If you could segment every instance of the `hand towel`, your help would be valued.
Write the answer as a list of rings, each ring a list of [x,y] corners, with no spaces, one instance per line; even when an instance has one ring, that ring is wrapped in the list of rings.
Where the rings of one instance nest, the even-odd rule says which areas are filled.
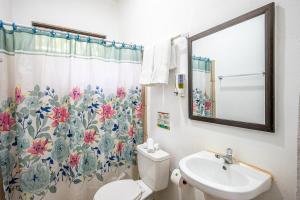
[[[150,47],[144,49],[143,56],[142,70],[140,80],[140,84],[144,85],[148,85],[151,84],[153,71],[154,63],[154,46],[150,46]]]
[[[151,84],[168,84],[169,74],[170,67],[171,63],[171,39],[169,39],[155,45],[154,50],[154,66],[153,71]]]
[[[187,73],[188,57],[188,48],[187,41],[186,37],[180,37],[174,41],[172,46],[173,46],[175,53],[171,56],[175,58],[171,58],[175,60],[173,62],[176,67],[177,73]]]
[[[177,47],[176,43],[173,43],[172,41],[171,46],[171,58],[170,65],[169,69],[172,70],[177,68],[177,60],[178,54]]]

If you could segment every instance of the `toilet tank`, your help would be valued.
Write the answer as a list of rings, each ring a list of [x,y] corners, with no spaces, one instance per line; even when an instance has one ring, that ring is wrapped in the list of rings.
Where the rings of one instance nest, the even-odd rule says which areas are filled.
[[[153,153],[148,153],[143,144],[137,146],[138,156],[137,160],[138,164],[138,168],[140,176],[144,183],[148,186],[154,191],[159,191],[165,189],[168,185],[169,177],[170,159],[170,155],[166,152],[162,150],[158,150]]]

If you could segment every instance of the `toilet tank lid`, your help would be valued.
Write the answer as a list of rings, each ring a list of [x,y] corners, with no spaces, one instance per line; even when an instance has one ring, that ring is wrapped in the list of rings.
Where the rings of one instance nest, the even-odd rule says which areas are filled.
[[[137,146],[137,151],[146,157],[154,161],[162,161],[166,160],[170,158],[170,154],[160,149],[155,151],[156,152],[150,153],[148,153],[146,148],[143,147],[146,147],[142,144]]]

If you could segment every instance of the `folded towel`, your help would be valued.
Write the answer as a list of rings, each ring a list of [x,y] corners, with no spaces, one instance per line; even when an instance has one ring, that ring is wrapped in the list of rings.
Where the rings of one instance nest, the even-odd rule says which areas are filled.
[[[169,71],[171,63],[171,41],[169,38],[168,40],[161,42],[155,45],[154,54],[154,67],[152,77],[152,84],[168,84],[169,75]]]
[[[179,74],[180,73],[186,73],[186,67],[188,64],[188,48],[187,41],[186,37],[181,37],[173,41],[172,49],[172,56],[171,60],[172,64]]]
[[[171,58],[170,65],[169,69],[172,70],[177,68],[177,59],[178,55],[177,51],[178,52],[177,48],[178,48],[175,42],[174,44],[172,41],[171,46]]]
[[[159,43],[151,47],[145,48],[143,58],[142,71],[140,80],[140,84],[147,85],[163,84],[167,84],[168,82],[169,75],[169,71],[171,64],[171,40],[169,39],[167,40]]]
[[[142,71],[140,79],[140,84],[144,85],[148,85],[151,84],[152,80],[152,76],[154,65],[154,46],[150,46],[152,47],[145,48],[143,54],[143,58]]]

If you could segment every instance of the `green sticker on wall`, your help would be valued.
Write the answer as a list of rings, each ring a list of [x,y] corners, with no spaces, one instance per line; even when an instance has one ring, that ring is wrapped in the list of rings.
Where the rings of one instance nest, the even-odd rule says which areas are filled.
[[[157,121],[157,126],[164,129],[170,130],[170,114],[168,113],[162,112],[158,112]]]

